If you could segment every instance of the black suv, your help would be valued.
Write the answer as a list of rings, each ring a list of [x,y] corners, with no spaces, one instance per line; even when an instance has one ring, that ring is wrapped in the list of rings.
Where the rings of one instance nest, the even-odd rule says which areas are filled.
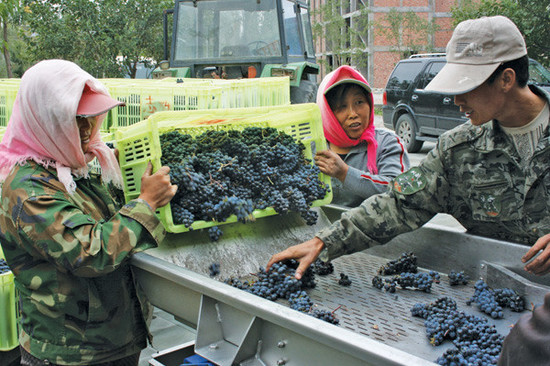
[[[445,54],[419,54],[398,62],[388,80],[383,96],[383,120],[385,127],[395,130],[397,134],[405,144],[408,152],[414,153],[420,150],[424,141],[434,141],[444,132],[451,129],[468,120],[454,103],[454,96],[425,91],[425,87],[446,64]]]
[[[451,129],[468,120],[454,103],[454,96],[450,95],[424,91],[425,87],[446,64],[445,54],[418,54],[398,62],[388,80],[383,96],[383,120],[385,127],[395,130],[405,144],[408,152],[414,153],[420,150],[424,141],[434,141],[444,132]],[[530,82],[550,91],[550,73],[540,64],[534,60],[530,60]]]

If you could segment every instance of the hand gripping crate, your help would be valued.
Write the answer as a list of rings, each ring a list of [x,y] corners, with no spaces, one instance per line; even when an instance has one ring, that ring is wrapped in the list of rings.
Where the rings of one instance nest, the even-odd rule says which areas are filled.
[[[162,152],[160,146],[159,135],[174,130],[194,136],[210,130],[241,130],[247,127],[273,127],[292,136],[305,145],[304,156],[311,160],[316,151],[326,149],[326,143],[322,127],[320,112],[317,105],[312,103],[269,107],[243,108],[191,111],[183,112],[160,112],[135,125],[116,131],[115,136],[116,145],[119,151],[119,159],[124,182],[124,193],[126,202],[136,198],[140,195],[141,176],[145,170],[148,160],[152,162],[154,172],[160,168]],[[177,233],[189,231],[183,224],[175,224],[173,220],[170,203],[156,212],[168,232]],[[313,202],[312,206],[322,206],[331,202],[332,196],[330,176],[320,173],[320,179],[329,189],[324,198]],[[222,223],[211,221],[195,221],[190,228],[195,230],[238,221],[235,214]],[[252,215],[257,218],[278,214],[273,208],[269,207],[263,210],[255,210]]]
[[[2,317],[0,320],[0,351],[8,351],[13,349],[19,345],[18,336],[18,306],[16,292],[14,282],[14,274],[9,270],[8,272],[0,274],[0,316]],[[0,258],[4,260],[4,254],[0,245]]]

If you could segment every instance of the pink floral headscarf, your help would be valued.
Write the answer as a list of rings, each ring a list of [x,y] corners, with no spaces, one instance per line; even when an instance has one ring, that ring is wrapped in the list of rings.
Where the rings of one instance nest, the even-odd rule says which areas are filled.
[[[45,167],[55,167],[60,181],[71,195],[75,192],[76,186],[73,177],[87,177],[89,172],[88,164],[96,156],[102,170],[102,178],[105,183],[112,182],[118,187],[122,187],[122,178],[117,160],[112,151],[101,139],[99,129],[106,115],[98,116],[98,122],[92,133],[88,151],[85,155],[82,150],[79,132],[76,121],[76,111],[85,85],[102,94],[109,95],[105,87],[97,80],[74,63],[62,60],[46,60],[38,63],[26,71],[21,80],[20,87],[14,105],[12,114],[0,146],[0,181],[3,182],[16,164],[23,164],[30,159]]]
[[[332,111],[326,99],[325,94],[326,90],[335,83],[344,79],[354,79],[368,84],[367,80],[357,71],[349,66],[345,65],[340,67],[325,76],[319,87],[316,101],[321,111],[322,120],[325,136],[328,141],[337,146],[344,147],[349,147],[358,145],[362,141],[367,141],[367,146],[368,160],[367,167],[370,172],[374,174],[378,172],[376,164],[377,158],[377,142],[375,138],[374,113],[374,106],[372,93],[369,94],[371,110],[369,120],[369,124],[359,139],[350,139],[347,135]]]

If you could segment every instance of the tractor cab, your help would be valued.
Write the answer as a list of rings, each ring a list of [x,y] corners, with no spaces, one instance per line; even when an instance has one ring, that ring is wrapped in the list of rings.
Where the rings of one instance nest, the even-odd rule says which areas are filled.
[[[153,72],[153,78],[175,77],[188,78],[208,78],[231,79],[263,77],[288,76],[290,80],[292,101],[293,88],[302,88],[311,95],[311,89],[316,89],[316,76],[320,68],[316,63],[308,7],[306,3],[301,1],[281,0],[176,0],[174,9],[166,12],[173,15],[173,31],[169,57],[165,55],[167,61],[161,62],[161,68]],[[165,53],[167,53],[167,29],[165,25]],[[309,95],[307,99],[299,102],[314,101]]]

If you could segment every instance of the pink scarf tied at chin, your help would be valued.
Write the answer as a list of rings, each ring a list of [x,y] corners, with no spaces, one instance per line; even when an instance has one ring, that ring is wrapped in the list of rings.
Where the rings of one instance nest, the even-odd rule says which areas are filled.
[[[368,157],[367,168],[373,175],[378,173],[376,164],[377,158],[377,149],[378,145],[375,138],[374,113],[374,106],[372,93],[369,94],[369,103],[371,107],[368,126],[358,140],[349,138],[332,111],[326,99],[325,94],[326,90],[335,83],[344,79],[353,79],[358,80],[369,85],[366,79],[357,71],[349,66],[345,65],[338,68],[325,76],[319,87],[316,101],[321,111],[322,120],[325,137],[331,143],[340,147],[350,147],[355,146],[364,141],[367,143],[367,149]]]
[[[59,180],[71,195],[76,191],[76,184],[73,177],[88,177],[89,171],[88,163],[97,158],[102,170],[102,178],[104,183],[112,182],[115,186],[122,188],[122,178],[118,162],[112,151],[101,139],[99,129],[105,115],[100,116],[90,138],[88,152],[84,153],[81,146],[80,134],[76,121],[76,112],[85,84],[93,90],[109,96],[108,92],[100,82],[72,62],[60,60],[47,60],[38,63],[26,71],[22,78],[10,120],[0,146],[0,182],[4,182],[15,165],[31,160],[47,168],[56,167]]]

